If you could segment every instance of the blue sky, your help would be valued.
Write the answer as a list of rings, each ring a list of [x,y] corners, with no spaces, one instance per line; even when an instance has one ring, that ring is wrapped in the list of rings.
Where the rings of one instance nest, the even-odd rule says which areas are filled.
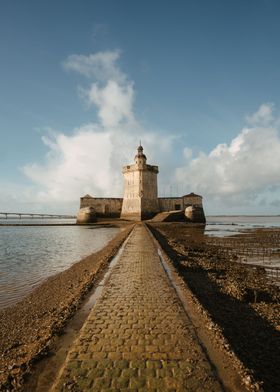
[[[279,107],[280,57],[279,46],[280,26],[279,21],[280,5],[278,1],[155,1],[30,1],[2,1],[0,5],[0,162],[0,210],[18,209],[26,211],[73,212],[77,210],[80,196],[86,193],[98,196],[120,196],[122,192],[121,166],[132,161],[140,137],[150,162],[160,165],[159,188],[162,195],[196,191],[203,195],[207,213],[280,213],[280,170]]]

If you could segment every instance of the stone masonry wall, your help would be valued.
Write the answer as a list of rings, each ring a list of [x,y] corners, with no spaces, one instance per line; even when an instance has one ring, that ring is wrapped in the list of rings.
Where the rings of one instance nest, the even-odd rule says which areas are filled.
[[[157,167],[153,166],[147,165],[147,170],[142,171],[142,188],[141,209],[142,219],[150,218],[160,211],[159,208],[157,193],[157,175],[158,171]]]
[[[93,207],[97,217],[114,217],[119,218],[121,215],[123,200],[122,198],[95,198],[88,195],[80,198],[80,208]],[[184,210],[188,206],[193,205],[202,207],[202,198],[199,196],[186,196],[182,197],[174,197],[158,198],[158,206],[159,212],[164,212],[173,211],[177,209]],[[152,199],[146,198],[135,198],[135,194],[134,185],[130,184],[133,186],[127,188],[128,192],[126,201],[128,210],[132,213],[133,210],[138,211],[140,210],[140,202],[143,203],[143,207],[145,211],[154,211],[157,206],[154,203]],[[135,214],[135,218],[137,218],[139,214]]]
[[[178,210],[182,210],[184,209],[183,202],[183,198],[181,197],[175,198],[177,197],[164,198],[160,197],[162,198],[158,198],[159,204],[159,208],[161,212]]]
[[[130,165],[123,168],[124,182],[124,196],[122,208],[121,213],[122,218],[126,219],[130,217],[134,220],[138,220],[142,217],[140,215],[141,206],[139,185],[141,180],[140,179],[140,172],[135,169],[135,165]]]
[[[185,208],[191,205],[201,206],[202,208],[202,197],[200,195],[190,194],[188,195],[183,196],[184,208]]]
[[[136,159],[136,164],[123,167],[124,183],[124,196],[121,217],[125,219],[139,220],[148,218],[153,216],[159,211],[157,195],[157,176],[158,170],[157,166],[146,165],[144,161],[143,163],[140,157]]]
[[[96,213],[97,218],[98,217],[120,217],[122,207],[123,199],[121,198],[96,198],[88,196],[87,196],[80,198],[80,208],[91,207],[93,207]]]

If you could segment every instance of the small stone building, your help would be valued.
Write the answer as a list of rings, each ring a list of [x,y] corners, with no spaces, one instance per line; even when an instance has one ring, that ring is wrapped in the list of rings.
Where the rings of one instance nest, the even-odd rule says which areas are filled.
[[[158,171],[158,166],[152,165],[148,165],[146,156],[143,152],[143,148],[140,144],[134,159],[134,164],[124,166],[122,172],[124,176],[124,198],[96,198],[89,195],[80,198],[80,208],[92,207],[95,211],[97,217],[120,218],[131,220],[141,220],[151,218],[160,212],[165,212],[177,210],[181,210],[185,211],[188,207],[189,220],[193,217],[199,217],[199,222],[205,222],[205,218],[202,203],[202,196],[192,193],[179,197],[158,197],[157,178]]]

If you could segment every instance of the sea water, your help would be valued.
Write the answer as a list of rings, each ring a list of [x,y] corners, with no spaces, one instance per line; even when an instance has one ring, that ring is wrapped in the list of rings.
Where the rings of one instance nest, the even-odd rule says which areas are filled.
[[[73,264],[84,257],[101,249],[119,232],[119,228],[113,227],[87,226],[68,226],[62,225],[65,221],[52,219],[48,220],[31,219],[30,221],[23,220],[19,222],[15,220],[1,220],[0,221],[0,309],[14,304],[26,295],[44,280],[48,277],[69,268]],[[27,226],[23,225],[15,226],[2,226],[3,223],[27,223],[38,224],[40,223],[61,224],[57,226]],[[75,222],[69,221],[67,223]]]
[[[117,233],[119,229],[114,227],[86,226],[74,226],[75,220],[55,219],[32,219],[0,219],[0,309],[16,303],[48,277],[66,269],[84,257],[103,248]],[[233,235],[251,229],[259,227],[280,227],[280,216],[208,216],[205,231],[206,235],[222,236]],[[74,225],[65,227],[65,223]],[[3,224],[13,224],[10,226],[3,226]],[[26,226],[31,224],[40,226]],[[38,224],[46,224],[41,226]]]
[[[207,216],[206,218],[207,222],[205,230],[205,235],[220,236],[227,236],[237,234],[245,231],[249,229],[254,229],[260,227],[280,227],[280,215],[278,216]]]

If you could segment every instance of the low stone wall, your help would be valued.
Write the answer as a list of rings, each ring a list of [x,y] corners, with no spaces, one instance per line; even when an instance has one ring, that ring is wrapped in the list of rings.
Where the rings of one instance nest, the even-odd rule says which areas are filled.
[[[182,210],[184,209],[183,202],[183,198],[181,197],[170,197],[164,198],[160,197],[159,199],[158,197],[159,204],[159,208],[161,212],[178,210]]]
[[[112,218],[120,218],[122,213],[122,219],[134,220],[149,219],[154,217],[156,213],[160,212],[181,211],[191,206],[194,208],[188,211],[186,216],[188,221],[203,223],[205,222],[205,217],[202,205],[202,198],[199,196],[190,194],[182,197],[169,197],[163,198],[161,197],[157,199],[141,198],[137,199],[129,198],[126,201],[126,209],[122,211],[123,202],[123,198],[96,198],[88,195],[80,198],[80,209],[89,207],[94,209],[97,218],[101,217]],[[142,208],[137,204],[141,203]],[[140,208],[142,212],[140,217]]]
[[[82,197],[80,200],[80,208],[91,207],[94,209],[97,217],[106,217],[119,218],[121,213],[122,206],[123,200],[122,198],[100,198],[86,197]]]
[[[186,218],[183,210],[180,210],[178,211],[162,212],[156,215],[152,220],[152,222],[185,222],[186,220]]]

